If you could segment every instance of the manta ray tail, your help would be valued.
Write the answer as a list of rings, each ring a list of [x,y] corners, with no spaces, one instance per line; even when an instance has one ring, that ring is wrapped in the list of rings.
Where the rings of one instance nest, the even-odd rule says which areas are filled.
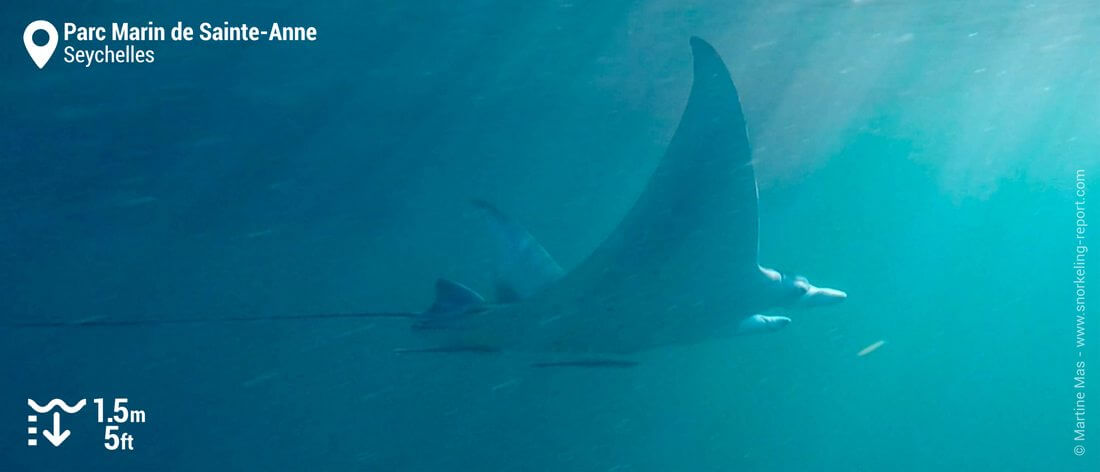
[[[492,234],[495,247],[494,266],[494,274],[498,301],[502,303],[513,303],[530,297],[551,283],[561,278],[565,273],[563,269],[525,228],[491,204],[482,200],[473,200],[472,204],[484,214]]]
[[[484,299],[474,291],[460,284],[444,279],[438,279],[436,285],[436,299],[431,307],[425,312],[367,312],[325,313],[215,317],[209,316],[160,319],[114,319],[103,317],[97,317],[71,321],[48,321],[4,322],[0,323],[0,328],[50,328],[73,327],[115,327],[178,325],[218,323],[334,319],[373,318],[418,319],[437,317],[443,315],[457,313],[473,305],[484,303]]]
[[[404,319],[418,317],[420,313],[406,312],[358,312],[356,313],[322,313],[283,315],[233,316],[225,317],[200,317],[157,319],[114,319],[99,317],[70,321],[48,321],[10,322],[0,323],[0,328],[51,328],[74,327],[118,327],[141,326],[186,325],[191,324],[224,323],[274,321],[329,319],[374,318],[395,318]]]

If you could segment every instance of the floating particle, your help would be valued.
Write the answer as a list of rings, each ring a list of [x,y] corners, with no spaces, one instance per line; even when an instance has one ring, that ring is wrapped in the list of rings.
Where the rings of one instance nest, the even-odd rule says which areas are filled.
[[[858,356],[861,357],[865,356],[873,352],[878,349],[885,344],[885,340],[880,340],[864,348],[858,352]]]

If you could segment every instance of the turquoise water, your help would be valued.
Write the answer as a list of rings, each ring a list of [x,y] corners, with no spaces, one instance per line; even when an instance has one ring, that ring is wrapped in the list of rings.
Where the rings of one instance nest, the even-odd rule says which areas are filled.
[[[533,369],[513,356],[395,356],[392,351],[417,341],[400,320],[326,320],[155,326],[0,329],[2,428],[0,470],[408,470],[755,471],[1100,470],[1096,440],[1074,441],[1074,287],[1075,171],[1100,172],[1097,10],[1092,2],[899,2],[866,0],[802,2],[481,2],[299,5],[295,2],[162,4],[71,2],[4,7],[4,104],[0,182],[0,310],[3,321],[150,320],[421,309],[431,301],[432,280],[442,275],[491,294],[490,247],[469,199],[488,199],[522,222],[567,269],[576,265],[611,231],[640,193],[675,128],[691,82],[689,36],[707,37],[723,56],[741,93],[760,180],[761,262],[848,291],[843,305],[790,314],[795,322],[779,333],[645,352],[634,369]],[[158,45],[155,64],[33,67],[17,41],[28,21],[40,18],[56,21],[279,21],[318,26],[316,44]],[[63,421],[73,434],[61,447],[25,446],[26,399],[124,397],[147,413],[147,424],[128,425],[136,450],[107,452],[90,409]],[[865,357],[856,353],[880,339],[886,343]],[[1097,363],[1095,349],[1086,344],[1082,359]]]

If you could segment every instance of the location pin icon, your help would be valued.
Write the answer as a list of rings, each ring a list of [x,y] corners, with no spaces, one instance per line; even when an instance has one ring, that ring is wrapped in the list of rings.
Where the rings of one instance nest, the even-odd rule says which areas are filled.
[[[38,20],[29,24],[24,31],[23,38],[25,46],[30,56],[39,69],[43,68],[51,57],[54,52],[58,42],[58,33],[55,27],[47,21],[43,20]],[[48,40],[46,44],[42,46],[36,45],[33,39],[34,33],[40,30],[45,31],[48,35]]]

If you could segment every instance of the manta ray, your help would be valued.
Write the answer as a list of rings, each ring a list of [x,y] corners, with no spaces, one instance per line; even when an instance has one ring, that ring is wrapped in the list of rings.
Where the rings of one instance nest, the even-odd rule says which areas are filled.
[[[535,365],[618,366],[631,365],[620,356],[652,349],[741,334],[775,331],[791,323],[788,317],[762,314],[775,308],[832,304],[847,298],[841,290],[816,287],[804,278],[785,275],[758,263],[758,193],[749,140],[737,90],[726,67],[714,48],[702,39],[691,38],[694,80],[681,120],[660,163],[630,211],[597,249],[574,269],[566,272],[524,228],[489,203],[475,200],[498,238],[496,301],[490,302],[464,285],[441,278],[436,284],[436,300],[426,311],[409,314],[413,329],[431,341],[429,347],[406,349],[400,352],[484,352],[513,351],[554,354],[556,360]]]
[[[437,280],[435,301],[423,312],[351,313],[160,320],[115,320],[91,319],[73,322],[37,322],[6,324],[12,327],[107,326],[302,319],[388,317],[411,320],[412,330],[426,340],[425,346],[398,350],[403,353],[524,352],[550,356],[534,366],[627,367],[635,364],[626,356],[646,350],[744,334],[777,331],[792,322],[788,317],[763,314],[773,309],[834,304],[847,298],[841,290],[815,287],[806,278],[783,274],[758,263],[758,193],[749,140],[737,90],[726,67],[714,48],[702,39],[692,37],[693,83],[682,117],[664,155],[633,207],[608,237],[574,269],[566,272],[523,227],[488,202],[474,201],[492,229],[496,242],[496,300],[490,302],[463,284],[443,279]]]

